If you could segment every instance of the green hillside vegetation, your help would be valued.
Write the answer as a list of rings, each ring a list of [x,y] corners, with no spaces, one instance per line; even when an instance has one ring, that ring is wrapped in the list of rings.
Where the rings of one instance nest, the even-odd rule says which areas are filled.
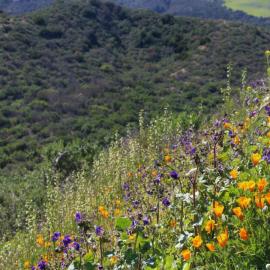
[[[270,2],[267,0],[240,0],[236,1],[232,0],[225,0],[225,4],[226,6],[235,10],[241,10],[247,13],[248,14],[255,16],[266,17],[270,17]]]
[[[107,141],[111,133],[117,130],[121,133],[126,124],[135,122],[139,109],[145,109],[149,119],[168,104],[173,111],[180,112],[199,104],[212,109],[218,102],[218,89],[226,82],[226,66],[230,60],[237,69],[236,76],[240,73],[241,67],[246,67],[252,76],[257,77],[264,69],[262,56],[270,41],[270,31],[261,28],[223,22],[200,21],[186,18],[174,18],[170,15],[160,16],[144,11],[128,11],[109,3],[93,1],[60,1],[50,8],[41,12],[21,17],[11,17],[1,14],[0,43],[0,56],[2,64],[0,68],[0,134],[1,138],[0,153],[0,167],[10,172],[14,163],[17,169],[19,164],[24,168],[32,169],[34,164],[42,159],[39,149],[43,145],[62,138],[65,143],[76,138],[89,138],[90,142],[101,144]]]
[[[184,115],[176,117],[166,110],[163,116],[155,119],[146,127],[142,116],[139,120],[139,130],[137,135],[131,134],[115,141],[95,158],[91,169],[84,168],[69,176],[64,185],[59,174],[48,172],[46,188],[39,191],[47,196],[42,210],[30,201],[26,204],[27,210],[26,228],[8,242],[0,244],[0,268],[8,270],[36,269],[41,270],[71,269],[76,270],[106,269],[184,270],[191,269],[220,270],[239,269],[264,269],[269,262],[269,226],[270,182],[269,176],[270,102],[269,92],[270,76],[270,67],[268,67],[268,79],[262,80],[260,85],[247,84],[246,80],[242,80],[242,86],[238,88],[232,87],[229,82],[223,93],[224,106],[220,106],[218,112],[207,118],[199,113]],[[270,61],[270,50],[266,54]]]

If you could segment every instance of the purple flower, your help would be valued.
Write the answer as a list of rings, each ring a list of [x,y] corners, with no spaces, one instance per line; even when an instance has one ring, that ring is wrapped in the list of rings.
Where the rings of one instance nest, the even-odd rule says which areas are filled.
[[[132,203],[134,208],[137,208],[139,206],[140,202],[138,200],[134,200]]]
[[[36,270],[36,268],[37,267],[33,266],[32,265],[31,270]]]
[[[142,218],[144,225],[149,225],[150,223],[149,219],[146,215],[144,218],[143,216],[143,220]]]
[[[128,183],[124,183],[123,185],[123,189],[127,191],[129,190],[129,184]]]
[[[66,235],[63,240],[63,243],[66,248],[72,241],[69,235]]]
[[[80,249],[80,244],[78,242],[74,242],[73,245],[74,249],[77,251],[81,250]]]
[[[170,202],[168,198],[166,196],[162,201],[163,205],[167,207],[169,207],[170,206]]]
[[[61,234],[60,232],[55,232],[52,237],[52,241],[55,242],[60,238]]]
[[[262,159],[265,160],[269,165],[270,161],[270,148],[264,148],[263,152],[263,156]]]
[[[38,262],[38,269],[43,270],[45,270],[47,266],[47,263],[43,260],[42,260]]]
[[[178,173],[176,171],[172,171],[171,173],[170,171],[170,177],[174,179],[178,179],[179,177]]]
[[[270,116],[270,106],[268,105],[266,105],[265,108],[267,115]]]
[[[80,212],[76,212],[75,217],[75,219],[76,223],[80,223],[82,220],[82,214]]]
[[[104,233],[104,229],[100,226],[96,226],[95,231],[96,235],[101,237],[101,235],[102,237]]]
[[[253,111],[249,113],[250,118],[251,117],[254,117],[257,113],[257,111]]]

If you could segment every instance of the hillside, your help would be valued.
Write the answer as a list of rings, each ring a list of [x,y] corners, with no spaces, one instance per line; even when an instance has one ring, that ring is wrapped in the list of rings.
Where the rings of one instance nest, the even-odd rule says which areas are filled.
[[[250,23],[266,25],[270,25],[270,8],[264,5],[264,14],[269,14],[268,18],[259,18],[255,16],[248,15],[248,14],[241,10],[246,8],[249,12],[253,6],[253,12],[256,11],[256,4],[249,3],[249,6],[246,2],[240,1],[231,1],[213,0],[215,1],[207,0],[111,0],[111,1],[121,5],[126,6],[131,8],[135,8],[150,9],[159,13],[165,13],[174,15],[179,16],[187,16],[203,18],[208,19],[219,19],[237,21],[246,23]],[[233,7],[235,10],[230,9],[229,7]],[[225,4],[228,4],[228,8]],[[255,3],[258,1],[254,1]]]
[[[43,207],[38,209],[32,201],[26,203],[27,213],[24,231],[18,231],[12,240],[0,243],[0,269],[11,270],[56,270],[60,269],[77,270],[90,270],[99,269],[110,270],[125,269],[148,270],[216,270],[243,269],[256,270],[269,268],[270,178],[269,156],[270,124],[270,66],[268,66],[268,79],[261,80],[259,84],[243,84],[241,88],[234,88],[229,83],[223,97],[225,103],[212,117],[205,117],[196,112],[192,114],[175,116],[166,110],[163,116],[153,119],[147,128],[141,116],[139,132],[116,140],[96,157],[90,170],[84,168],[69,176],[64,185],[58,174],[54,173],[44,189],[40,190],[46,197]],[[270,59],[270,51],[267,51],[268,64]],[[205,118],[199,127],[198,120]],[[48,168],[47,175],[51,173]]]
[[[46,10],[22,17],[12,17],[2,14],[0,18],[0,56],[2,64],[0,68],[0,134],[1,138],[0,151],[0,167],[12,172],[12,163],[18,168],[19,163],[24,168],[32,169],[35,163],[42,160],[39,150],[42,146],[59,139],[63,139],[65,143],[76,138],[89,139],[91,143],[104,144],[117,129],[121,134],[126,124],[136,122],[138,111],[144,109],[149,119],[167,105],[175,112],[193,110],[194,106],[201,104],[206,108],[212,108],[220,102],[218,95],[220,87],[226,84],[226,66],[230,61],[236,69],[235,77],[239,76],[242,68],[246,67],[253,78],[258,78],[264,69],[263,54],[270,42],[270,30],[226,22],[203,21],[185,18],[174,18],[169,15],[160,16],[146,11],[130,11],[111,4],[93,1],[60,1]]]

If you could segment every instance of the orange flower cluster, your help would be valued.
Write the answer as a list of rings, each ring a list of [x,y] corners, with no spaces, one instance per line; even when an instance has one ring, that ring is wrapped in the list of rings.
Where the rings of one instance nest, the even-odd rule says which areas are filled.
[[[104,206],[99,206],[98,210],[101,216],[107,219],[109,217],[109,213],[105,208]]]

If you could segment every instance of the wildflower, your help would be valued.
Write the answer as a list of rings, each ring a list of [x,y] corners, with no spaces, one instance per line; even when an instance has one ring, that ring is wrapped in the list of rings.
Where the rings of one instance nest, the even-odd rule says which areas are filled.
[[[116,210],[115,208],[114,215],[115,216],[120,216],[121,212],[121,210],[117,208]]]
[[[245,241],[248,240],[248,232],[245,230],[247,229],[241,228],[239,232],[239,235],[241,239]]]
[[[169,207],[170,206],[170,202],[168,198],[166,196],[162,201],[163,205],[167,207]]]
[[[242,212],[242,209],[240,207],[236,207],[232,209],[232,210],[234,214],[235,215],[241,220],[243,220],[244,216]]]
[[[228,241],[228,232],[226,231],[218,235],[217,240],[219,244],[222,248],[225,247]]]
[[[80,223],[82,220],[82,214],[80,212],[76,212],[75,217],[75,219],[76,223]]]
[[[24,264],[24,268],[26,269],[30,268],[30,262],[29,261],[25,261]]]
[[[265,198],[264,197],[256,196],[255,197],[255,202],[257,207],[262,209],[263,207],[264,209],[264,204]]]
[[[166,163],[172,162],[171,161],[172,159],[170,155],[165,155],[164,159]]]
[[[265,53],[266,57],[270,57],[270,50],[266,50]]]
[[[100,226],[96,226],[95,231],[96,235],[101,237],[101,235],[102,237],[104,233],[104,229]]]
[[[42,235],[40,233],[37,237],[36,242],[39,246],[44,246],[45,242],[45,241]]]
[[[204,227],[206,232],[209,234],[214,230],[215,223],[214,220],[208,220],[206,223],[205,227]]]
[[[215,247],[214,244],[210,243],[207,243],[206,246],[208,249],[208,250],[212,252],[215,251]]]
[[[110,259],[110,263],[111,265],[115,265],[117,263],[118,259],[118,257],[116,256],[112,256]]]
[[[192,240],[192,243],[195,248],[200,248],[201,244],[202,246],[203,241],[201,237],[202,236],[197,235],[199,236],[195,236]]]
[[[173,171],[170,173],[170,177],[176,180],[177,178],[178,180],[179,176],[177,172],[175,171]]]
[[[231,129],[232,128],[232,124],[228,122],[225,122],[223,125],[225,129]]]
[[[121,204],[121,202],[118,198],[116,201],[115,199],[115,204],[116,206],[120,206]]]
[[[237,169],[233,169],[230,173],[231,178],[233,179],[237,179],[239,173],[238,173]]]
[[[268,183],[265,178],[263,178],[259,180],[257,184],[259,192],[262,192],[267,185]]]
[[[73,242],[73,245],[72,245],[75,250],[78,251],[80,250],[80,244],[77,242]]]
[[[143,222],[143,223],[145,226],[150,224],[149,218],[146,216],[145,217],[144,216],[142,220]]]
[[[270,193],[267,193],[264,197],[268,204],[270,204]]]
[[[172,228],[175,228],[176,226],[176,220],[174,219],[169,222],[169,226]]]
[[[55,242],[60,238],[61,234],[60,232],[55,232],[52,237],[52,242]]]
[[[156,170],[153,170],[151,173],[152,176],[155,177],[159,174],[158,173]]]
[[[131,178],[133,174],[131,172],[127,172],[129,173],[127,174],[129,178]]]
[[[63,241],[62,241],[65,247],[67,247],[72,241],[70,237],[70,235],[65,235]]]
[[[129,235],[128,239],[131,241],[135,240],[136,236],[136,234],[132,234],[130,235]]]
[[[268,148],[264,148],[263,151],[263,155],[262,159],[265,160],[269,165],[270,161],[270,149]],[[270,132],[268,132],[267,137],[269,134],[269,139],[270,137]]]
[[[46,262],[43,260],[42,260],[38,262],[38,269],[41,270],[45,270],[47,267],[47,262]]]
[[[259,162],[261,159],[261,155],[258,153],[253,153],[251,156],[251,160],[254,166],[256,166]]]
[[[243,209],[247,208],[250,204],[251,200],[251,198],[243,197],[241,197],[237,199],[237,202],[242,209]]]
[[[233,138],[233,142],[235,145],[239,145],[241,141],[239,137],[240,136],[236,136]]]
[[[109,212],[106,210],[105,210],[101,212],[101,216],[102,216],[107,219],[109,216]]]
[[[99,206],[98,209],[98,210],[101,214],[104,210],[105,212],[105,207],[103,206]]]
[[[224,209],[224,206],[216,202],[215,201],[215,205],[213,209],[213,210],[216,216],[217,217],[221,217],[223,213]]]
[[[187,261],[191,258],[191,254],[190,250],[186,249],[182,251],[181,254],[184,260]]]
[[[51,243],[49,242],[45,242],[44,246],[45,248],[49,248],[51,245]]]
[[[252,180],[251,180],[247,182],[247,190],[248,188],[251,192],[254,191],[256,183]]]

